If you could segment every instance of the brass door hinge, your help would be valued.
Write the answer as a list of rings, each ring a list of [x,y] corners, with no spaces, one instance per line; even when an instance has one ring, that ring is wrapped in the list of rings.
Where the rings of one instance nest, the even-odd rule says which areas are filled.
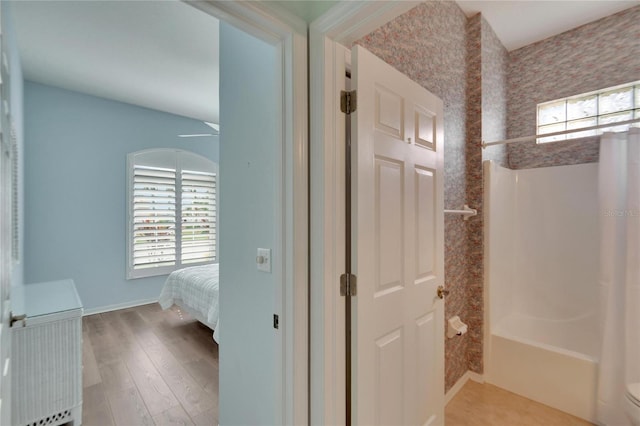
[[[340,278],[340,292],[341,296],[357,296],[357,277],[352,274],[342,274]]]
[[[355,111],[357,107],[357,94],[355,90],[351,91],[341,91],[341,99],[340,103],[342,112],[348,115]]]

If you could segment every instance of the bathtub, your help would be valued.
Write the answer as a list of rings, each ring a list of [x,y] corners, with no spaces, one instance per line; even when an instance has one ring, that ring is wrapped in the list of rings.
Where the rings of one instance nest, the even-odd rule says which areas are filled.
[[[592,164],[512,171],[486,161],[484,165],[485,189],[485,308],[484,380],[489,383],[595,423],[596,392],[599,349],[597,314],[598,300],[598,285],[597,164]]]

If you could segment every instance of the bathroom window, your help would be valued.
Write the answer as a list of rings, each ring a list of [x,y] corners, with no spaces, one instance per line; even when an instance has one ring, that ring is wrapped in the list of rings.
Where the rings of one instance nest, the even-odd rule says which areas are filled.
[[[640,81],[635,82],[543,103],[537,105],[537,134],[542,134],[584,128],[603,124],[614,123],[640,118]],[[538,143],[544,143],[591,136],[595,136],[607,131],[619,132],[629,130],[630,124],[625,124],[593,130],[588,130],[569,134],[538,138]],[[640,123],[634,123],[630,126],[640,127]]]

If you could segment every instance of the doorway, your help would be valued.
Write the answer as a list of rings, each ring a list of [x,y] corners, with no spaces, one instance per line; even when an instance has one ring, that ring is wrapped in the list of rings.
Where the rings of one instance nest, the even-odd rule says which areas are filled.
[[[239,263],[232,269],[221,269],[221,276],[243,292],[226,291],[222,284],[221,298],[247,297],[250,303],[230,311],[221,306],[221,324],[228,323],[228,331],[220,333],[229,336],[227,365],[225,360],[225,349],[221,349],[221,421],[228,415],[229,422],[250,423],[292,423],[294,417],[306,418],[306,384],[293,371],[306,369],[306,303],[294,303],[306,300],[306,285],[293,286],[294,282],[305,283],[307,274],[306,239],[293,237],[306,235],[306,209],[294,206],[306,206],[306,160],[303,155],[305,143],[306,113],[292,104],[306,102],[294,94],[294,87],[306,86],[306,75],[297,61],[305,53],[306,38],[292,29],[292,25],[274,19],[265,21],[251,14],[248,6],[234,4],[214,6],[199,4],[210,14],[223,18],[228,41],[262,46],[268,52],[262,66],[273,66],[272,72],[262,74],[267,80],[254,79],[255,90],[239,97],[243,87],[237,73],[228,70],[229,104],[232,111],[234,103],[243,117],[243,121],[230,116],[227,126],[222,116],[221,143],[229,142],[221,152],[220,164],[227,155],[229,178],[225,178],[225,166],[221,164],[221,198],[220,225],[235,221],[239,228],[233,232],[220,229],[220,258]],[[252,414],[240,406],[230,406],[225,415],[224,395],[237,393],[255,378],[262,381],[262,386],[256,386],[256,403],[266,407],[250,418],[242,417]],[[256,248],[271,249],[272,273],[258,273],[256,266]],[[248,101],[255,106],[254,112],[272,114],[266,119],[272,127],[248,133],[257,119],[245,108]],[[237,314],[241,314],[251,338],[245,341],[233,337]],[[134,302],[148,301],[144,292],[156,284],[137,284],[126,288],[137,296]],[[269,104],[257,102],[248,95],[266,87],[270,89]],[[270,374],[242,379],[245,363]],[[224,199],[229,200],[228,206],[243,204],[241,214],[225,213]],[[36,197],[31,199],[26,218],[37,211]],[[259,344],[267,356],[258,357],[257,351],[252,351],[253,344]],[[234,58],[240,61],[260,57],[247,54],[247,59],[235,52]],[[115,300],[107,306],[112,309],[126,303]],[[50,269],[51,275],[67,273],[60,269]],[[225,254],[224,239],[229,241],[229,255]],[[37,250],[26,247],[25,258]],[[242,186],[241,194],[234,194],[233,188]],[[274,328],[274,315],[279,317],[278,328]],[[85,139],[90,140],[94,134],[87,131]],[[122,217],[124,208],[112,214]],[[256,150],[249,144],[262,142]],[[27,184],[33,183],[33,178],[27,175]],[[76,279],[78,287],[87,281]],[[243,139],[234,144],[234,137]],[[231,372],[225,375],[226,364]],[[305,350],[295,350],[296,344]],[[268,389],[263,395],[258,389]],[[36,280],[46,279],[33,275]],[[300,316],[303,321],[293,321]]]
[[[403,420],[413,424],[418,417],[434,424],[441,422],[444,389],[438,389],[443,377],[440,367],[421,369],[415,358],[401,361],[410,349],[404,344],[417,337],[423,342],[408,345],[434,351],[436,365],[443,366],[442,309],[434,284],[443,277],[441,250],[436,247],[431,256],[424,237],[430,232],[441,237],[442,221],[441,188],[442,171],[433,160],[419,166],[413,183],[406,179],[410,161],[401,165],[389,152],[378,158],[368,154],[365,161],[376,173],[361,176],[361,164],[352,161],[352,174],[360,176],[351,190],[352,199],[357,197],[359,204],[349,217],[345,217],[343,182],[340,177],[345,167],[346,158],[342,151],[345,129],[341,107],[341,91],[345,90],[344,71],[352,55],[344,46],[353,46],[357,40],[416,5],[411,2],[378,2],[374,4],[341,4],[311,24],[310,39],[311,86],[323,95],[311,100],[311,116],[317,120],[312,122],[311,137],[312,157],[317,167],[312,170],[312,229],[320,228],[319,237],[312,241],[313,259],[321,259],[312,275],[312,297],[323,302],[313,303],[311,313],[313,350],[311,394],[323,403],[312,406],[311,417],[316,423],[349,424],[353,421],[378,422],[385,420],[403,424],[400,412],[409,413]],[[413,102],[381,80],[373,85],[379,93],[375,95],[356,93],[356,116],[365,96],[366,108],[375,108],[376,117],[365,117],[368,125],[365,129],[375,129],[391,139],[396,138],[417,151],[428,145],[413,134],[420,126],[414,127]],[[377,311],[376,304],[388,295],[395,296],[395,308],[402,304],[404,288],[413,291],[419,287],[429,287],[420,299],[431,303],[435,309],[432,316],[428,307],[415,317],[411,326],[397,324],[393,327],[383,323],[393,317],[400,318],[403,309],[394,309],[394,315]],[[369,253],[355,269],[357,289],[350,299],[341,294],[340,276],[345,270],[344,251],[327,252],[335,247],[345,247],[345,230],[340,224],[349,219],[353,228],[368,227],[368,231],[355,236],[358,240],[352,258]],[[351,303],[351,316],[358,321],[351,330],[352,358],[345,358],[347,336],[344,331],[346,303]],[[408,372],[423,378],[427,369],[436,374],[427,383],[422,379],[410,398],[400,398],[402,387],[415,381],[415,377],[402,376]],[[376,383],[394,384],[393,398],[386,399],[376,392]],[[414,395],[432,393],[435,398],[425,402],[423,411],[435,410],[429,415],[415,411],[421,405]],[[388,190],[383,202],[398,201],[397,209],[370,201],[383,199],[375,196],[377,189]],[[361,356],[367,357],[352,364],[351,390],[344,379],[347,363]],[[410,187],[420,187],[415,202],[409,201],[412,195],[403,191]],[[363,316],[357,298],[369,298],[364,307],[372,316]],[[391,368],[387,370],[365,368],[387,360]],[[414,224],[419,228],[415,234],[399,232]],[[372,335],[372,327],[381,327],[373,342],[365,340]],[[352,145],[374,139],[368,133],[362,141],[351,141]],[[441,145],[437,150],[431,145],[430,150],[442,158]],[[437,111],[431,111],[422,117],[442,115]],[[381,221],[383,215],[388,219],[395,214],[397,220]],[[416,239],[422,240],[419,245],[406,244]],[[417,358],[427,359],[428,354],[424,351]],[[400,264],[405,261],[414,263],[414,267]],[[322,307],[322,312],[313,310],[318,303]],[[417,273],[419,280],[406,280]],[[370,252],[378,246],[379,256]],[[347,406],[350,402],[353,411],[350,416]],[[387,237],[389,244],[379,245]],[[389,249],[392,242],[398,249]],[[428,187],[435,189],[429,196]],[[385,404],[375,403],[383,398]],[[392,275],[399,279],[387,280]],[[408,410],[405,403],[414,407]],[[353,62],[351,77],[353,84]]]

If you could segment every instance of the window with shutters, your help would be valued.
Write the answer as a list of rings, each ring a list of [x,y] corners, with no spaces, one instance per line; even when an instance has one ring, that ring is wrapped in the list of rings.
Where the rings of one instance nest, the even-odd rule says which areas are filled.
[[[187,151],[167,149],[155,149],[129,154],[128,158],[129,212],[128,245],[128,266],[127,275],[128,279],[167,274],[176,269],[200,264],[217,262],[217,197],[218,169],[217,164],[201,156]]]

